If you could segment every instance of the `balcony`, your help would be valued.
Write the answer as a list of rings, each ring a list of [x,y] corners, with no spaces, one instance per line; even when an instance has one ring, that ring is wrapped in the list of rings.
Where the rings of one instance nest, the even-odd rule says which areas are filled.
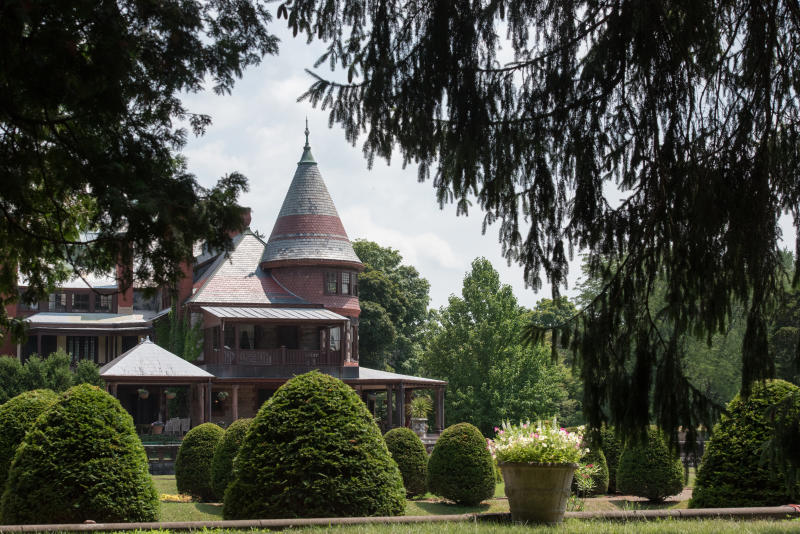
[[[284,347],[279,348],[259,350],[247,350],[241,349],[237,351],[228,349],[224,349],[221,363],[228,365],[280,366],[298,366],[302,367],[333,366],[342,365],[341,350],[316,350],[288,349]]]

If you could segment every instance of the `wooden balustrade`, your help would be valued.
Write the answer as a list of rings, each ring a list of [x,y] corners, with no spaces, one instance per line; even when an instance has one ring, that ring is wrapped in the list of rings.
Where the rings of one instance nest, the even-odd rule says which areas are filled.
[[[241,349],[237,351],[224,348],[221,361],[217,350],[207,351],[207,362],[214,362],[219,361],[224,364],[237,365],[274,366],[272,365],[310,367],[325,365],[342,365],[341,351],[310,350],[298,349],[289,349],[282,347],[273,349],[251,350]]]

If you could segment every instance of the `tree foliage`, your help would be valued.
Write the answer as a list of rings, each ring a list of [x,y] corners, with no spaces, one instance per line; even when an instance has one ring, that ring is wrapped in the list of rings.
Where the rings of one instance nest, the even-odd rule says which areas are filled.
[[[493,428],[504,420],[544,419],[557,414],[566,394],[564,386],[568,372],[560,365],[551,361],[548,347],[544,345],[524,346],[520,339],[520,332],[527,319],[527,312],[519,306],[510,286],[501,284],[498,273],[484,257],[472,261],[472,267],[463,280],[462,297],[451,296],[446,307],[441,308],[435,316],[438,323],[422,357],[422,368],[428,375],[448,381],[448,391],[445,397],[447,422],[470,422],[479,428],[486,436],[491,435]]]
[[[271,17],[264,6],[250,0],[213,0],[205,2],[122,0],[99,3],[89,0],[34,2],[11,0],[0,11],[0,47],[5,58],[0,68],[0,181],[4,185],[0,194],[0,330],[22,335],[23,322],[9,318],[4,305],[18,300],[18,271],[27,282],[22,299],[33,303],[73,274],[112,273],[117,262],[130,267],[120,274],[124,287],[139,279],[151,285],[171,285],[181,274],[181,261],[190,258],[193,243],[201,239],[217,249],[230,246],[230,231],[242,226],[241,209],[235,203],[238,193],[247,188],[246,179],[238,173],[227,174],[212,189],[201,188],[178,153],[187,140],[186,123],[199,135],[210,123],[210,117],[188,111],[178,97],[211,85],[216,93],[228,93],[244,69],[277,50],[277,39],[265,29]]]
[[[654,416],[663,428],[694,427],[711,419],[709,402],[686,378],[679,339],[689,331],[708,335],[725,330],[736,302],[745,309],[746,325],[742,343],[742,386],[774,374],[765,322],[774,297],[782,290],[776,274],[780,262],[778,218],[787,210],[800,229],[800,111],[796,75],[800,67],[800,11],[792,0],[676,0],[649,3],[571,0],[557,2],[493,1],[476,2],[345,0],[334,4],[312,0],[285,0],[276,11],[294,31],[328,43],[318,62],[345,68],[347,80],[327,80],[318,75],[304,98],[330,111],[330,123],[339,123],[352,143],[364,132],[364,154],[370,162],[398,150],[404,163],[417,163],[421,181],[432,177],[438,201],[457,203],[460,214],[466,212],[473,198],[484,213],[485,226],[497,222],[506,258],[524,266],[526,281],[537,289],[545,276],[556,289],[566,284],[569,256],[576,247],[587,251],[589,268],[603,283],[590,313],[563,329],[570,331],[584,374],[587,414],[595,428],[607,417],[615,424],[643,429]],[[657,277],[665,282],[665,307],[655,311],[648,301]],[[655,321],[656,314],[668,318],[674,327],[666,338]],[[656,402],[652,409],[647,397],[654,385]]]
[[[70,355],[61,350],[50,354],[45,360],[33,355],[22,365],[17,358],[8,356],[0,356],[0,405],[23,392],[38,389],[47,389],[59,392],[65,391],[72,386],[84,383],[96,386],[102,385],[98,366],[88,359],[79,361],[73,371],[70,364],[71,360]]]
[[[362,311],[359,326],[359,343],[360,363],[368,367],[383,369],[387,367],[408,373],[415,373],[420,347],[420,337],[423,325],[427,318],[430,285],[413,266],[405,265],[398,251],[389,247],[383,247],[372,241],[358,239],[353,242],[354,250],[366,268],[359,278],[359,300]]]
[[[155,341],[158,345],[190,362],[195,361],[202,352],[202,326],[201,322],[191,325],[190,313],[184,313],[182,317],[178,314],[177,307],[173,305],[166,317],[158,320],[155,325]]]

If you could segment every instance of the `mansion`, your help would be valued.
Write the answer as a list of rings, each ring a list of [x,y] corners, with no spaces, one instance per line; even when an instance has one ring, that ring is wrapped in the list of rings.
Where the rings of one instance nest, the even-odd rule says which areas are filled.
[[[382,417],[384,429],[410,424],[407,409],[413,390],[426,390],[434,400],[435,432],[440,432],[444,422],[444,394],[446,382],[361,367],[359,363],[359,317],[358,278],[364,267],[354,251],[310,149],[306,129],[306,144],[272,231],[266,241],[249,228],[251,214],[247,213],[243,232],[233,237],[233,247],[227,254],[200,246],[195,252],[193,265],[184,267],[185,275],[176,289],[179,308],[202,333],[202,351],[196,361],[190,363],[148,341],[155,336],[154,322],[167,320],[173,292],[131,288],[119,292],[117,278],[93,279],[63,286],[40,303],[12,306],[9,315],[26,318],[28,335],[26,343],[0,347],[0,354],[14,355],[24,362],[31,354],[47,355],[60,348],[76,359],[90,359],[99,365],[107,388],[133,416],[142,432],[151,422],[168,420],[170,401],[180,391],[192,426],[208,421],[226,424],[243,417],[251,417],[279,386],[292,376],[315,369],[341,379],[356,390],[374,413]]]

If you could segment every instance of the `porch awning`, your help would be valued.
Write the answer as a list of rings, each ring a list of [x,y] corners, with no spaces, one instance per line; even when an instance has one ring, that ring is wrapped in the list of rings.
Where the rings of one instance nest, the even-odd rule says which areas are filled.
[[[225,319],[268,319],[302,321],[313,321],[317,322],[322,321],[347,321],[348,318],[324,308],[267,308],[245,307],[219,307],[201,306],[202,310],[218,318]]]

